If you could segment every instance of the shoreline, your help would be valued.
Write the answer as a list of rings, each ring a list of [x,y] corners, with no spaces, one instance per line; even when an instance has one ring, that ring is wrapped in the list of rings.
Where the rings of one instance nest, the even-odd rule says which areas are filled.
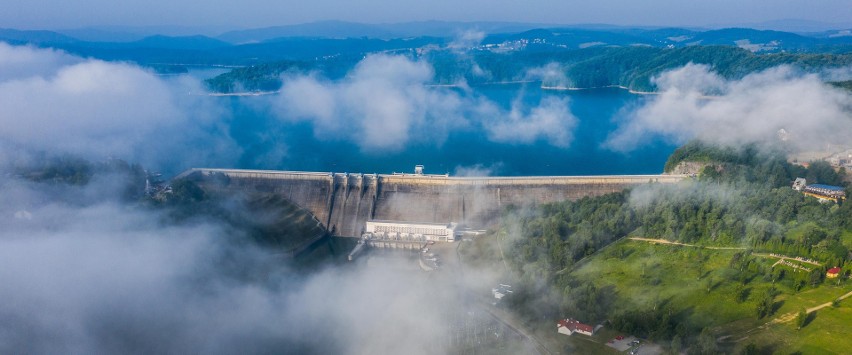
[[[617,85],[584,88],[576,87],[550,86],[540,85],[539,89],[550,91],[577,91],[592,90],[616,88],[628,91],[630,94],[641,95],[659,95],[659,92],[639,91],[633,90],[623,86]],[[208,92],[207,96],[225,97],[232,96],[237,97],[260,96],[272,95],[280,93],[280,89],[275,91],[259,91],[237,92],[228,93],[214,92]],[[504,82],[494,82],[471,85],[471,87],[482,86],[511,85],[533,83],[537,81],[508,81]],[[461,88],[465,86],[457,84],[425,84],[424,87],[439,88]]]
[[[272,95],[280,93],[280,89],[275,91],[263,91],[241,92],[228,93],[208,92],[206,96],[223,97],[240,97],[259,96],[263,96]]]
[[[647,91],[637,91],[624,86],[618,85],[612,85],[596,87],[590,87],[586,88],[576,87],[552,86],[548,86],[542,85],[541,88],[542,90],[563,91],[576,91],[591,90],[602,89],[615,88],[625,90],[631,94],[642,95],[659,95],[659,92]]]

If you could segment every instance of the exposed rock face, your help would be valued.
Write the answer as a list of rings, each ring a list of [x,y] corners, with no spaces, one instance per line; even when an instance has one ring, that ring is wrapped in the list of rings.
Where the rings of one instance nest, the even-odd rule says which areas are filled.
[[[672,175],[694,175],[700,174],[705,167],[712,164],[707,162],[700,162],[682,161],[676,165],[672,171],[665,173]]]

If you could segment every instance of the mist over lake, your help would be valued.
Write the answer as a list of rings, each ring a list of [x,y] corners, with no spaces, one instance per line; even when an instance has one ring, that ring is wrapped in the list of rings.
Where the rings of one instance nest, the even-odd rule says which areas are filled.
[[[571,112],[578,120],[571,142],[565,147],[556,146],[540,138],[531,143],[503,143],[490,141],[484,131],[471,129],[451,131],[444,142],[434,141],[412,140],[403,144],[400,150],[364,150],[354,143],[342,138],[327,137],[317,138],[316,127],[310,122],[283,122],[273,117],[263,96],[237,97],[221,97],[234,110],[229,132],[244,152],[236,168],[283,170],[376,173],[409,172],[415,164],[425,164],[427,173],[513,175],[586,175],[627,174],[651,174],[660,173],[667,157],[677,147],[659,140],[644,145],[628,153],[615,152],[601,145],[613,131],[621,115],[649,98],[615,88],[569,91],[541,90],[538,83],[477,86],[471,89],[507,111],[513,102],[530,107],[538,105],[544,98],[553,97],[568,100]],[[412,132],[412,136],[428,132]],[[392,136],[385,139],[400,139]]]

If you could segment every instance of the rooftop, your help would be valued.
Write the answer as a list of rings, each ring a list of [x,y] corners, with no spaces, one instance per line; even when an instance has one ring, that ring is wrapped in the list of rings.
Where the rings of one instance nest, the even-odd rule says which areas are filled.
[[[812,184],[806,186],[810,188],[824,189],[834,191],[844,191],[844,188],[837,186],[818,184]]]
[[[406,225],[422,225],[431,226],[450,227],[454,227],[455,222],[445,223],[423,222],[400,221],[386,220],[368,220],[367,223],[393,224]]]
[[[581,323],[574,319],[563,319],[558,322],[558,326],[567,328],[573,331],[576,330],[580,330],[586,332],[592,333],[595,328],[591,326],[586,324]]]

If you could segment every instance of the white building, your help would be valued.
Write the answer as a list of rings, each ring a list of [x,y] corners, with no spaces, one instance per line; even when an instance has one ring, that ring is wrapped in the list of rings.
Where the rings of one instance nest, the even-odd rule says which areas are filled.
[[[557,329],[558,333],[568,335],[570,336],[574,333],[579,333],[584,335],[591,336],[594,334],[595,328],[590,325],[584,324],[571,318],[560,320],[557,324]]]
[[[455,231],[457,227],[456,223],[441,224],[439,223],[423,223],[392,221],[371,220],[366,222],[365,233],[380,236],[385,236],[389,239],[407,239],[431,241],[440,241],[451,242],[455,241]]]
[[[793,189],[797,191],[801,191],[807,186],[807,182],[805,178],[796,178],[792,186]]]

